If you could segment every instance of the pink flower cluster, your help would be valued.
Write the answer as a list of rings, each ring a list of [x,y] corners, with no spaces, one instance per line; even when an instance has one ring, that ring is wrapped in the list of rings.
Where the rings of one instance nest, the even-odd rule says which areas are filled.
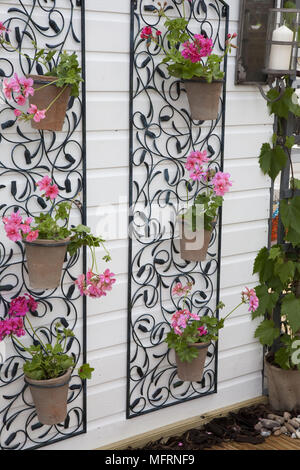
[[[259,300],[254,289],[250,289],[246,287],[244,291],[242,293],[242,301],[249,304],[249,312],[254,312],[258,309],[259,305]]]
[[[3,79],[3,91],[6,98],[10,100],[14,97],[14,93],[18,94],[16,95],[15,100],[19,106],[23,106],[26,104],[28,97],[34,95],[33,80],[30,78],[20,77],[15,73],[12,79]],[[14,109],[14,113],[17,118],[21,117],[25,119],[32,119],[36,122],[39,122],[46,117],[45,116],[46,110],[38,110],[36,105],[33,104],[28,107],[27,114],[18,109]]]
[[[103,274],[98,274],[94,273],[90,270],[85,274],[80,275],[75,282],[79,289],[81,296],[85,295],[94,298],[99,298],[106,295],[107,291],[111,291],[113,285],[117,280],[113,277],[115,273],[111,273],[109,269],[106,269]]]
[[[218,196],[224,196],[229,190],[233,183],[230,180],[230,173],[216,172],[210,169],[205,169],[204,164],[208,163],[209,159],[208,159],[206,151],[192,151],[190,155],[187,157],[187,161],[185,167],[189,172],[190,179],[194,181],[202,181],[206,183],[211,180],[215,194]]]
[[[205,336],[208,334],[208,330],[203,326],[202,326],[198,328],[197,328],[200,337]]]
[[[205,171],[204,170],[203,165],[209,161],[207,156],[207,152],[206,151],[200,152],[202,151],[192,151],[190,155],[187,157],[187,161],[185,165],[185,167],[190,173],[190,178],[194,181],[198,181],[205,175]]]
[[[200,321],[200,317],[196,314],[191,313],[188,309],[178,310],[172,317],[171,320],[171,325],[174,331],[174,333],[180,336],[182,335],[183,331],[186,327],[190,319],[196,320]]]
[[[143,28],[140,35],[141,39],[144,39],[149,40],[154,39],[152,28],[149,26],[147,26]],[[156,31],[156,35],[157,37],[161,36],[161,31],[157,30]]]
[[[0,21],[0,36],[4,34],[3,33],[9,32],[9,30],[4,26],[3,22]]]
[[[185,296],[191,291],[193,287],[193,283],[192,282],[188,282],[186,286],[183,286],[181,282],[177,282],[175,286],[172,291],[172,295],[178,295],[180,296],[185,295]]]
[[[41,192],[44,192],[44,197],[54,200],[58,196],[59,190],[57,185],[53,183],[52,179],[47,175],[40,180],[40,181],[36,183],[39,188]]]
[[[211,55],[213,48],[213,42],[211,38],[206,38],[200,34],[195,34],[192,41],[186,41],[183,45],[183,49],[181,53],[184,58],[191,61],[192,63],[196,63],[200,61],[203,57],[207,57]]]
[[[9,336],[14,335],[18,337],[24,336],[26,333],[24,327],[23,319],[20,317],[16,318],[9,318],[0,322],[0,341],[3,341],[5,337]]]
[[[21,296],[12,300],[10,304],[10,307],[8,312],[9,318],[4,320],[0,321],[0,341],[4,340],[5,337],[14,335],[18,337],[24,336],[26,333],[25,331],[23,319],[29,311],[33,312],[37,310],[38,305],[32,296],[26,293],[24,296]]]
[[[29,311],[34,312],[38,309],[38,304],[30,294],[26,293],[25,292],[24,296],[21,296],[14,299],[10,302],[10,307],[8,313],[9,317],[24,317]]]
[[[3,218],[4,226],[6,233],[7,237],[12,241],[16,242],[21,240],[25,235],[28,242],[33,242],[38,238],[39,234],[39,230],[33,230],[31,226],[33,220],[31,217],[27,217],[23,220],[19,210],[17,212],[13,213],[9,216]],[[49,198],[50,200],[54,200],[58,196],[59,190],[57,185],[53,183],[50,177],[46,175],[36,184],[43,193],[44,191],[43,197]]]
[[[7,237],[12,241],[16,242],[21,240],[26,234],[26,241],[35,241],[38,237],[38,230],[32,230],[30,225],[33,219],[30,217],[28,217],[23,220],[19,210],[17,212],[13,213],[8,217],[3,217],[4,226],[6,233]]]
[[[229,173],[217,172],[212,180],[212,185],[213,183],[214,190],[217,196],[223,196],[229,191],[231,186],[232,186],[232,182],[230,180],[230,175]]]

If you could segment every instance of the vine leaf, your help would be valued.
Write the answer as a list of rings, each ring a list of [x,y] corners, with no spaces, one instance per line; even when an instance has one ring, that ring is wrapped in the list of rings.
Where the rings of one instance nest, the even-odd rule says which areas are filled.
[[[260,155],[259,160],[260,167],[264,174],[268,174],[271,178],[274,181],[282,169],[284,169],[287,163],[287,156],[285,150],[281,146],[277,145],[272,149],[271,145],[268,143],[264,143],[262,146]]]

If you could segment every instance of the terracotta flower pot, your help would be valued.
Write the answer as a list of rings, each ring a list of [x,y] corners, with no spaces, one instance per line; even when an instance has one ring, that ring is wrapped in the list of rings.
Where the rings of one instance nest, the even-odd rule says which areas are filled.
[[[206,260],[208,250],[212,234],[212,231],[197,231],[193,232],[184,221],[181,221],[180,248],[181,258],[187,261],[196,262],[201,262]]]
[[[55,85],[49,85],[34,93],[34,96],[29,96],[29,103],[37,106],[39,110],[47,109],[51,102],[56,100],[49,110],[46,113],[46,117],[39,122],[31,121],[33,128],[41,130],[57,131],[61,131],[64,122],[71,90],[70,86],[67,87],[59,97],[57,96],[62,92],[63,88],[58,87]],[[47,83],[51,83],[57,79],[57,77],[38,75],[27,75],[34,80],[34,89],[40,88]]]
[[[203,121],[210,120],[217,120],[219,113],[220,98],[223,85],[223,80],[208,83],[202,79],[194,78],[190,80],[184,80],[186,90],[190,108],[191,116],[193,120],[199,120]]]
[[[300,409],[300,371],[296,370],[285,370],[273,365],[269,362],[269,356],[266,356],[264,361],[265,365],[265,370],[268,382],[269,400],[271,406],[274,410],[281,411],[291,411],[295,409]]]
[[[191,362],[182,362],[176,352],[177,374],[180,380],[184,381],[193,382],[198,382],[202,380],[208,350],[210,343],[191,344],[190,347],[196,347],[199,351],[198,357],[197,357]]]
[[[24,379],[29,386],[34,404],[36,408],[38,419],[41,424],[52,425],[58,424],[63,422],[67,415],[67,404],[69,384],[71,377],[72,369],[69,369],[65,374],[60,377],[48,380],[34,380],[26,376]]]
[[[43,240],[38,239],[33,242],[24,241],[27,260],[28,271],[30,286],[35,289],[53,289],[58,287],[60,282],[62,270],[68,244],[70,243],[70,239],[69,238],[62,240]]]

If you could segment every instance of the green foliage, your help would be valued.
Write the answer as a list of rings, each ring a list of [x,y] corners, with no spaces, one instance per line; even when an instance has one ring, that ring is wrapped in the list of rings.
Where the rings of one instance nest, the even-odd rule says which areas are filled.
[[[93,247],[93,249],[100,246],[104,247],[104,240],[100,237],[96,237],[91,234],[91,228],[81,224],[76,227],[70,229],[72,234],[70,242],[68,246],[68,251],[70,254],[72,256],[76,254],[77,250],[85,246]],[[104,261],[108,262],[112,259],[107,251],[103,258]]]
[[[279,341],[281,345],[275,355],[275,363],[285,369],[292,369],[296,367],[292,360],[293,349],[292,345],[300,328],[300,299],[296,297],[297,291],[297,284],[300,280],[300,253],[298,249],[285,252],[280,245],[275,245],[269,250],[263,247],[258,254],[255,260],[253,272],[259,275],[260,285],[256,287],[256,294],[259,300],[259,308],[253,314],[253,319],[263,315],[264,318],[256,329],[255,336],[264,345],[269,347],[273,346],[274,341]],[[275,307],[279,310],[284,321],[285,329],[289,334],[283,334],[274,322],[274,311]]]
[[[260,323],[255,332],[255,338],[258,338],[261,344],[263,345],[272,346],[274,341],[279,337],[280,333],[280,332],[279,328],[276,328],[273,320],[270,320],[266,319]]]
[[[205,64],[199,63],[201,62],[193,63],[183,57],[177,49],[167,54],[165,58],[162,62],[165,63],[173,62],[168,66],[168,70],[171,76],[188,80],[194,77],[201,78],[210,83],[214,80],[223,80],[224,76],[224,72],[220,71],[220,66],[223,60],[223,56],[219,56],[215,54],[211,54],[207,59]]]
[[[64,328],[61,330],[62,325],[58,322],[55,326],[56,336],[56,341],[54,345],[48,344],[42,344],[41,341],[38,345],[34,345],[24,349],[32,356],[32,360],[27,360],[23,366],[23,370],[26,376],[34,380],[47,380],[60,377],[66,373],[68,369],[72,368],[76,365],[73,357],[65,353],[68,338],[74,337],[74,333],[69,329]],[[91,374],[94,369],[90,368],[89,364],[83,364],[79,370],[79,376],[83,379],[87,379],[91,378]]]
[[[79,66],[77,55],[76,53],[72,53],[71,55],[64,51],[60,56],[59,62],[56,68],[51,71],[51,75],[58,77],[58,81],[56,82],[56,86],[61,88],[70,85],[71,87],[71,96],[75,97],[79,97],[79,86],[82,81],[81,74],[81,69]]]
[[[94,368],[91,368],[89,364],[84,364],[79,368],[78,373],[79,377],[83,380],[87,379],[91,379],[92,373],[94,370]]]
[[[165,54],[165,58],[161,62],[168,65],[168,71],[171,76],[187,80],[196,77],[201,78],[209,83],[210,83],[214,80],[223,80],[225,73],[220,70],[220,66],[231,46],[227,47],[224,56],[219,56],[213,53],[207,58],[205,63],[200,62],[194,63],[183,57],[179,49],[182,44],[191,39],[187,31],[188,20],[182,18],[170,19],[166,17],[165,26],[167,30],[167,38],[169,45],[169,50],[164,50]]]
[[[47,213],[42,213],[34,218],[35,225],[32,230],[39,230],[39,239],[52,240],[61,240],[66,238],[70,236],[71,232],[63,224],[68,220],[69,214],[71,208],[71,204],[67,202],[62,202],[54,208],[53,212]]]
[[[53,347],[51,344],[42,345],[41,343],[38,345],[33,345],[25,350],[32,355],[31,361],[26,361],[23,367],[24,373],[30,378],[36,380],[46,380],[59,377],[65,373],[70,368],[74,366],[74,362],[73,358],[64,353],[62,343],[63,339],[74,335],[70,330],[64,329],[62,334],[59,329],[61,325],[58,322],[55,327],[57,334],[57,340]]]
[[[287,161],[287,156],[285,151],[280,145],[276,145],[272,148],[269,143],[264,143],[262,146],[259,158],[260,167],[264,174],[268,174],[271,178],[274,181],[282,169],[286,167]]]
[[[280,215],[282,222],[284,226],[287,231],[286,240],[291,242],[295,246],[299,245],[300,241],[300,196],[295,196],[289,199],[284,199],[280,201]],[[296,184],[295,180],[293,184]]]
[[[200,207],[203,214],[204,220],[204,229],[208,231],[212,231],[214,227],[214,224],[218,214],[219,207],[221,207],[223,203],[223,197],[214,195],[213,191],[208,193],[208,194],[204,192],[199,194],[195,199],[193,206],[190,207],[183,216],[185,220],[188,224],[192,221],[190,229],[194,232],[203,228],[203,220],[201,216]]]
[[[267,93],[267,97],[271,100],[268,104],[270,114],[274,114],[280,118],[288,119],[289,113],[291,113],[298,117],[300,116],[300,107],[298,103],[298,100],[295,94],[295,90],[291,87],[287,86],[284,93],[280,99],[278,99],[280,95],[280,91],[274,88],[273,88]]]
[[[59,78],[55,83],[57,87],[62,88],[66,86],[71,86],[71,96],[75,97],[79,97],[79,85],[83,80],[81,76],[81,69],[79,65],[78,58],[76,53],[68,54],[65,50],[60,54],[58,64],[53,68],[52,61],[58,50],[52,50],[48,51],[45,49],[38,49],[36,44],[33,40],[32,43],[36,50],[36,53],[33,61],[42,64],[47,70],[44,76],[53,76]]]
[[[193,344],[206,343],[218,340],[218,331],[224,327],[224,320],[219,320],[215,317],[202,316],[199,321],[197,320],[191,321],[184,330],[182,335],[178,335],[172,330],[167,334],[166,341],[170,349],[174,349],[182,362],[191,362],[198,356],[198,352],[197,348],[193,347]],[[208,330],[208,334],[204,336],[199,336],[198,328],[203,326]]]

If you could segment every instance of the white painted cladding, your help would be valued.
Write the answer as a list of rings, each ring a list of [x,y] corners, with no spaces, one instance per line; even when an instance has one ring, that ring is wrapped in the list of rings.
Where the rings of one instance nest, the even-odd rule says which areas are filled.
[[[128,155],[129,23],[129,0],[86,0],[87,40],[87,74],[88,150],[87,154],[89,223],[95,226],[96,216],[107,213],[107,206],[113,204],[116,208],[121,203],[123,216],[119,219],[116,213],[99,218],[108,227],[112,227],[110,247],[113,259],[111,266],[113,271],[117,273],[118,282],[111,294],[101,302],[88,301],[88,337],[89,359],[96,369],[93,379],[88,385],[88,434],[51,447],[91,449],[112,443],[162,426],[253,397],[261,395],[262,347],[252,338],[255,326],[245,308],[240,310],[227,324],[221,335],[219,362],[219,393],[130,420],[125,419],[126,389],[127,244]],[[237,304],[241,288],[245,285],[254,286],[256,281],[252,274],[253,261],[257,251],[267,243],[269,204],[269,179],[264,177],[260,171],[257,158],[262,142],[268,141],[271,134],[271,119],[268,115],[266,104],[255,87],[234,86],[235,57],[231,57],[229,61],[226,127],[225,163],[227,171],[232,173],[234,181],[232,192],[227,196],[224,211],[222,275],[222,299],[229,309]],[[238,30],[239,0],[230,0],[230,33]]]
[[[88,360],[95,369],[93,379],[88,382],[88,434],[52,445],[48,449],[94,449],[181,420],[261,395],[262,349],[253,337],[255,327],[245,307],[240,309],[227,323],[226,328],[222,331],[220,341],[218,394],[208,396],[130,420],[125,418],[126,387],[127,247],[128,156],[129,74],[129,0],[86,0],[87,90],[87,152],[88,224],[110,238],[108,244],[113,260],[110,267],[117,275],[117,282],[111,294],[102,300],[88,300]],[[266,104],[255,87],[234,86],[235,57],[230,57],[229,63],[226,126],[225,169],[232,173],[234,182],[232,192],[227,196],[224,209],[223,250],[221,281],[221,298],[229,309],[237,304],[241,290],[246,285],[254,287],[256,280],[252,275],[252,265],[257,251],[267,243],[270,181],[260,171],[257,158],[261,144],[269,139],[272,130]],[[230,0],[230,33],[238,30],[239,0]]]

